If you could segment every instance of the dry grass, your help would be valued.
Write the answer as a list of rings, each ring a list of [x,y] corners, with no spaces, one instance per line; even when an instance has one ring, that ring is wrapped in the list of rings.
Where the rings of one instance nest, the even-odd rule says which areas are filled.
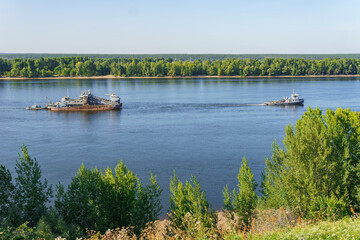
[[[276,210],[274,209],[264,210],[260,212],[257,212],[252,221],[250,231],[251,234],[262,234],[266,232],[276,231],[280,229],[288,229],[300,224],[306,224],[301,218],[296,216],[291,210],[282,208]]]
[[[253,234],[261,234],[270,231],[274,231],[280,228],[289,228],[296,225],[296,218],[292,211],[282,209],[278,210],[269,210],[258,213],[252,221],[250,229],[247,229],[244,225],[242,221],[237,215],[227,211],[218,212],[216,225],[211,228],[204,228],[201,223],[195,221],[195,219],[189,214],[186,215],[183,221],[184,229],[175,228],[169,219],[148,223],[146,227],[138,237],[131,228],[125,228],[109,230],[104,234],[94,231],[88,231],[88,236],[83,240],[109,240],[116,239],[130,240],[139,239],[143,240],[147,239],[151,240],[180,239],[215,239],[234,238],[231,236],[238,236],[235,238],[245,239],[248,233]]]
[[[105,240],[116,239],[130,240],[139,239],[143,240],[147,239],[151,240],[180,239],[219,239],[224,238],[224,236],[236,234],[241,234],[247,230],[239,228],[242,224],[240,218],[235,215],[228,212],[219,212],[217,215],[217,224],[211,228],[206,228],[192,216],[188,214],[184,217],[183,222],[184,229],[178,228],[173,225],[170,220],[160,220],[148,223],[146,227],[138,237],[131,228],[125,228],[110,230],[103,234],[95,231],[87,231],[87,237],[83,240]]]
[[[190,214],[186,215],[183,221],[185,228],[181,229],[174,227],[170,220],[164,220],[148,223],[146,227],[138,237],[131,228],[127,228],[108,230],[104,235],[94,231],[88,231],[88,236],[83,240],[109,240],[116,239],[130,240],[139,239],[143,240],[147,239],[151,240],[180,239],[274,239],[281,238],[286,235],[290,240],[301,235],[310,236],[318,236],[315,234],[321,234],[325,236],[327,234],[322,232],[318,233],[313,231],[324,231],[321,226],[342,226],[341,231],[346,232],[346,228],[349,228],[350,239],[354,239],[353,234],[358,232],[355,229],[354,224],[360,228],[358,215],[357,213],[353,212],[352,220],[339,221],[337,224],[324,221],[319,221],[315,224],[314,221],[305,221],[288,209],[281,208],[279,209],[272,209],[260,211],[256,211],[254,215],[249,228],[244,227],[243,223],[239,217],[230,212],[225,211],[217,213],[217,223],[211,228],[204,228],[201,223],[195,222],[193,217]],[[347,239],[345,238],[336,238],[339,239]]]

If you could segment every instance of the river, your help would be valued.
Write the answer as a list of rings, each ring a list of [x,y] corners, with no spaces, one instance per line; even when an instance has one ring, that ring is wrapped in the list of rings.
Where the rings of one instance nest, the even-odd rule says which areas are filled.
[[[89,168],[93,167],[104,168],[108,166],[114,167],[120,159],[147,184],[151,171],[156,174],[163,190],[162,201],[165,211],[169,206],[169,182],[174,170],[181,180],[189,179],[192,174],[196,176],[206,193],[209,201],[215,209],[222,209],[222,189],[227,183],[231,189],[237,185],[237,176],[242,158],[246,157],[258,183],[264,167],[265,156],[271,157],[271,144],[275,139],[280,143],[284,135],[284,127],[297,121],[308,107],[320,107],[321,109],[342,107],[360,111],[360,78],[351,78],[231,79],[217,79],[95,79],[83,80],[65,79],[0,81],[0,162],[14,173],[15,162],[22,144],[26,145],[31,156],[36,158],[40,164],[43,176],[52,184],[60,182],[67,185],[82,163]],[[70,97],[78,97],[80,91],[91,89],[93,95],[107,97],[103,94],[114,93],[120,96],[123,103],[122,111],[87,113],[74,112],[70,113],[25,110],[26,106],[46,103],[46,97],[53,101],[58,100],[69,92]],[[296,107],[276,107],[257,105],[265,101],[276,100],[291,94],[294,89],[305,99],[305,105]]]

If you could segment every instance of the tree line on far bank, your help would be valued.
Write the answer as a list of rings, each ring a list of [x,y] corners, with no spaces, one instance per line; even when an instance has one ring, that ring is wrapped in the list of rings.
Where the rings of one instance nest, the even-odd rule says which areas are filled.
[[[262,60],[252,59],[238,59],[232,58],[221,60],[200,60],[190,61],[174,60],[171,58],[146,58],[142,59],[130,58],[112,58],[108,59],[100,58],[92,58],[81,56],[76,57],[55,57],[53,58],[41,57],[37,59],[26,59],[18,58],[9,60],[9,59],[0,58],[0,76],[7,77],[27,77],[31,78],[40,77],[81,77],[102,76],[111,75],[125,77],[154,77],[199,76],[288,76],[321,75],[351,75],[360,74],[360,59],[348,58],[327,58],[319,60],[313,60],[298,58],[266,58]]]
[[[285,127],[285,136],[283,140],[283,148],[275,142],[272,147],[272,157],[265,159],[265,168],[260,186],[260,195],[256,194],[257,183],[245,157],[239,165],[238,184],[231,192],[226,185],[223,191],[224,206],[223,210],[230,221],[238,218],[237,224],[230,224],[235,230],[244,232],[251,228],[252,222],[257,216],[256,212],[266,209],[288,209],[301,219],[324,220],[332,221],[354,214],[360,210],[360,113],[347,109],[327,110],[325,115],[321,110],[309,108],[294,126]],[[41,171],[37,161],[29,156],[27,149],[24,145],[15,166],[16,177],[14,182],[8,169],[0,164],[0,240],[6,233],[8,238],[14,238],[20,233],[31,237],[48,238],[59,236],[70,238],[84,236],[86,229],[94,230],[103,233],[108,229],[112,229],[133,226],[134,232],[138,234],[152,222],[158,218],[161,208],[160,198],[161,190],[155,176],[151,174],[149,185],[144,186],[137,176],[121,162],[113,169],[100,170],[96,168],[88,169],[83,164],[67,188],[59,183],[56,187],[55,201],[53,207],[47,207],[53,193],[52,187],[46,181],[41,179]],[[218,228],[216,214],[195,176],[188,181],[182,182],[174,173],[170,180],[170,200],[169,220],[174,228],[187,234],[185,238],[220,238],[222,233]],[[169,233],[172,237],[176,238],[176,233]]]

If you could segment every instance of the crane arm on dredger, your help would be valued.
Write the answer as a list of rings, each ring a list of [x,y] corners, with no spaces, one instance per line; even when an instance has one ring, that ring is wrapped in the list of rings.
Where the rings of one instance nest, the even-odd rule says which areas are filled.
[[[47,96],[46,98],[49,103],[49,107],[50,105],[51,107],[52,103]]]

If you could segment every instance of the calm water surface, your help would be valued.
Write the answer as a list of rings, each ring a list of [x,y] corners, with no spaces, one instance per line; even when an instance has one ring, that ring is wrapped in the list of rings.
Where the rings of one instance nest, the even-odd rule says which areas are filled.
[[[31,156],[36,157],[42,168],[43,176],[53,184],[60,182],[68,184],[82,163],[89,167],[114,167],[120,159],[146,183],[151,171],[156,174],[163,189],[163,199],[164,210],[168,210],[169,188],[169,181],[174,169],[181,180],[189,179],[191,174],[196,176],[207,193],[208,198],[214,208],[220,209],[222,205],[222,189],[227,183],[231,189],[237,185],[237,175],[243,156],[247,157],[258,183],[263,169],[265,156],[271,157],[271,144],[276,139],[281,142],[286,124],[294,124],[308,107],[320,107],[321,109],[342,107],[360,111],[360,79],[312,79],[300,78],[296,79],[197,79],[169,80],[165,79],[113,80],[42,80],[20,81],[0,81],[0,162],[13,172],[16,158],[22,144],[27,144]],[[36,103],[44,105],[47,97],[55,102],[67,94],[67,88],[71,97],[77,97],[82,90],[90,89],[96,96],[103,96],[107,93],[115,93],[121,96],[124,110],[117,112],[79,113],[67,113],[44,111],[26,111],[25,107]],[[258,105],[248,106],[244,104],[256,104],[290,95],[294,88],[305,100],[305,107],[269,107]]]

